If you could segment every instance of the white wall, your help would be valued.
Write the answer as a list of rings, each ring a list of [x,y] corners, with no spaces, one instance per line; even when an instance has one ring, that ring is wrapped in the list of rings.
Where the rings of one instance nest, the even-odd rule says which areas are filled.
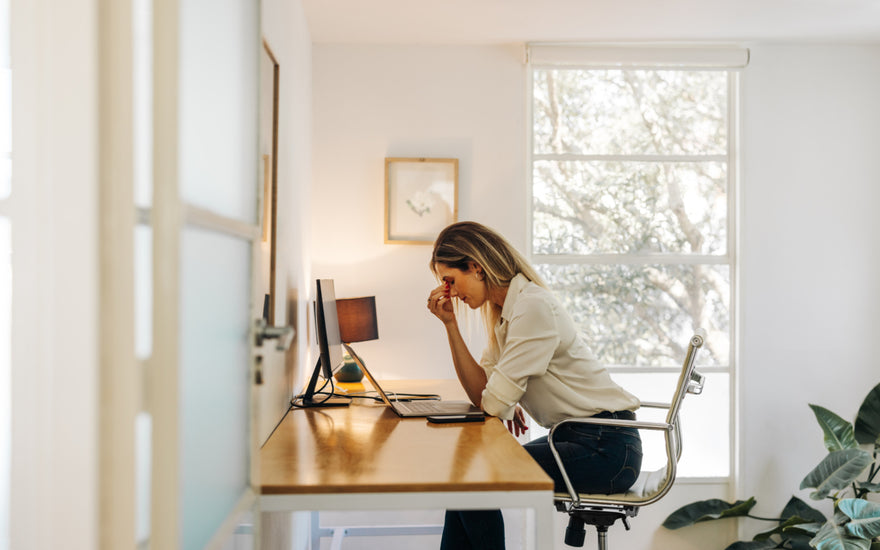
[[[436,284],[428,268],[431,246],[383,244],[384,188],[384,157],[396,156],[460,158],[459,219],[475,219],[501,230],[520,250],[526,246],[526,71],[519,46],[409,46],[313,45],[314,132],[313,136],[312,259],[315,276],[335,278],[338,297],[376,294],[380,340],[354,345],[380,378],[454,378],[445,332],[423,305],[430,289]],[[734,525],[700,526],[687,532],[670,532],[659,527],[666,515],[679,506],[698,498],[728,498],[727,484],[679,485],[664,501],[634,520],[632,532],[619,525],[613,528],[611,538],[618,547],[636,550],[652,548],[701,549],[723,546],[734,537]],[[436,539],[397,542],[400,548],[435,548]],[[358,541],[356,548],[383,548],[391,542],[364,540]],[[564,548],[562,541],[565,521],[559,514],[557,548]],[[593,532],[588,535],[587,549],[595,545]],[[336,516],[327,519],[339,523],[345,520]],[[473,343],[480,339],[476,328]]]
[[[260,399],[260,438],[266,439],[289,406],[290,397],[309,360],[308,304],[310,292],[309,231],[311,148],[311,43],[300,1],[264,0],[262,4],[262,23],[263,37],[279,63],[279,107],[278,182],[276,276],[276,325],[288,324],[296,328],[296,336],[287,354],[268,354],[265,364],[264,382]]]
[[[315,276],[335,279],[337,297],[376,295],[380,340],[355,344],[359,353],[381,378],[454,378],[444,330],[425,308],[425,298],[436,283],[428,268],[430,245],[383,245],[384,209],[384,157],[453,157],[459,159],[459,219],[477,219],[502,231],[517,247],[525,245],[525,143],[524,126],[525,88],[521,49],[516,47],[432,47],[314,46],[314,168],[312,212],[312,258]]]
[[[753,47],[750,66],[744,74],[741,248],[741,341],[740,382],[742,455],[741,496],[758,496],[758,515],[770,516],[778,512],[793,493],[808,501],[808,491],[797,491],[801,479],[825,456],[821,432],[807,403],[819,404],[852,421],[867,391],[880,381],[877,354],[878,328],[880,324],[880,228],[876,211],[880,203],[880,103],[880,46],[773,45]]]
[[[295,328],[296,335],[288,353],[267,355],[265,366],[264,380],[259,399],[259,435],[262,440],[269,436],[288,408],[289,402],[310,362],[309,302],[311,298],[311,276],[309,228],[309,213],[311,206],[311,66],[311,42],[300,0],[262,0],[261,30],[279,65],[279,116],[276,278],[276,325],[288,324]],[[308,514],[267,514],[261,516],[261,547],[305,549],[308,543]]]

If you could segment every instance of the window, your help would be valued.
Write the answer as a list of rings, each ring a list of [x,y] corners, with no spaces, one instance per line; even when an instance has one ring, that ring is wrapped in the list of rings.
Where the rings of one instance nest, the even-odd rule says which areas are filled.
[[[733,363],[734,231],[735,106],[737,75],[731,70],[676,60],[675,51],[663,50],[669,57],[648,51],[648,61],[632,62],[633,49],[585,49],[587,60],[558,62],[558,48],[531,49],[530,86],[531,112],[530,255],[537,268],[573,316],[594,353],[607,365],[616,381],[645,401],[669,401],[692,329],[701,327],[707,331],[707,342],[696,358],[699,370],[708,376],[705,392],[699,398],[686,400],[682,415],[684,447],[679,475],[691,477],[728,477],[731,467],[731,367]],[[646,468],[657,468],[665,461],[661,434],[643,433]],[[640,420],[662,420],[664,411],[640,410]]]

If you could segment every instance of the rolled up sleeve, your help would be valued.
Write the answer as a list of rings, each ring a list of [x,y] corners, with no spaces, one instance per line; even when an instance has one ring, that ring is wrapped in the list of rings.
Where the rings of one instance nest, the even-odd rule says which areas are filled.
[[[482,394],[482,407],[485,412],[493,416],[508,420],[512,419],[516,404],[524,393],[526,388],[518,385],[503,373],[496,370],[490,377]]]
[[[482,408],[489,414],[507,420],[512,419],[515,407],[527,389],[529,377],[544,374],[559,344],[559,334],[556,321],[556,314],[552,307],[541,299],[523,299],[518,302],[516,309],[508,322],[505,342],[499,342],[501,352],[496,364],[491,368],[487,368],[488,382],[482,394]]]

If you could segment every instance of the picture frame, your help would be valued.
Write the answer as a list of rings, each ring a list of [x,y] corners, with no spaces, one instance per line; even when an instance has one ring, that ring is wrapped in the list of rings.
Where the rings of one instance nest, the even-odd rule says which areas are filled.
[[[262,233],[260,268],[261,285],[265,296],[263,316],[269,326],[275,323],[275,300],[277,237],[278,152],[279,116],[279,86],[280,66],[270,46],[264,38],[262,45],[260,64],[259,138],[261,159],[260,170],[262,177],[263,190],[261,204],[260,222]]]
[[[432,244],[441,230],[448,225],[457,221],[458,215],[458,158],[412,158],[390,157],[385,159],[385,244]]]

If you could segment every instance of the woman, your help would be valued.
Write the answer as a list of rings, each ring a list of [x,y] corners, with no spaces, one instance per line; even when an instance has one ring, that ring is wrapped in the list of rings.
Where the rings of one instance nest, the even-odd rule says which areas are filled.
[[[430,292],[427,308],[444,323],[456,373],[470,400],[489,414],[506,420],[510,431],[517,436],[526,430],[523,409],[540,425],[547,428],[566,418],[588,417],[636,419],[633,411],[639,407],[639,400],[616,384],[580,338],[572,320],[526,260],[498,233],[476,222],[459,222],[446,227],[436,239],[430,267],[442,283]],[[638,431],[631,428],[613,428],[568,423],[556,431],[553,438],[575,489],[585,493],[612,493],[624,491],[634,483],[640,470],[642,454]],[[504,527],[500,510],[486,511],[447,511],[440,550],[467,549],[491,550],[504,548]],[[490,341],[479,362],[470,354],[459,329],[452,302],[456,299],[473,309],[481,309]],[[558,492],[567,490],[545,436],[523,446],[553,479]]]

